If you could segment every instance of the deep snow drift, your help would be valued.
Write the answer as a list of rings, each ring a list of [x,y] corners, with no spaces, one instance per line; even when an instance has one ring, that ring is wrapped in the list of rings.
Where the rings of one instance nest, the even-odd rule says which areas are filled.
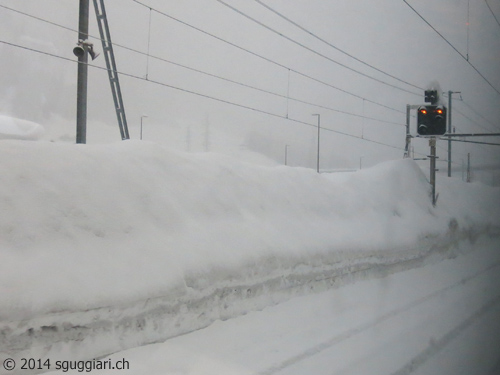
[[[9,116],[1,115],[0,113],[0,139],[7,139],[30,140],[36,140],[41,138],[45,131],[42,125],[36,123],[31,121],[15,118]]]
[[[418,259],[437,249],[447,249],[462,236],[472,236],[497,230],[500,222],[500,189],[464,183],[457,179],[438,179],[440,196],[437,207],[431,206],[426,176],[412,160],[397,160],[355,173],[321,174],[302,168],[257,166],[212,153],[193,154],[173,152],[155,143],[132,141],[100,146],[14,141],[1,141],[0,153],[0,353],[59,354],[67,341],[77,341],[87,349],[72,348],[71,355],[89,358],[149,342],[157,341],[205,326],[217,319],[231,317],[284,300],[312,281],[327,280],[331,287],[339,276],[368,269],[373,265],[386,265]],[[141,334],[126,336],[135,331]]]

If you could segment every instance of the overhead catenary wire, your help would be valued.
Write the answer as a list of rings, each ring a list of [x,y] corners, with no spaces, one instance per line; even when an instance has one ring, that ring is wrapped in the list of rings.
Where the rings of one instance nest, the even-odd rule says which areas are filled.
[[[364,100],[373,104],[379,106],[405,114],[405,112],[358,95],[317,78],[292,68],[241,46],[209,32],[170,15],[162,11],[152,7],[138,0],[131,0],[134,2],[146,8],[151,9],[155,12],[163,16],[179,23],[196,31],[206,35],[230,46],[245,52],[253,56],[268,62],[284,69],[292,72],[303,77],[324,85],[359,99]],[[417,96],[421,96],[421,94],[410,92],[409,93]]]
[[[470,110],[489,124],[494,128],[499,129],[500,129],[500,125],[494,123],[487,119],[480,113],[476,110],[469,104],[466,102],[462,100],[463,101],[459,101],[463,104]],[[477,123],[475,123],[479,126],[484,129],[486,129],[485,127]],[[466,116],[462,114],[465,118]]]
[[[500,125],[494,123],[485,117],[462,98],[460,94],[460,99],[452,97],[452,100],[458,104],[462,104],[466,106],[467,108],[494,128],[499,129],[500,129]],[[492,129],[488,129],[482,125],[475,121],[471,119],[471,118],[459,111],[458,111],[454,106],[453,111],[455,111],[473,123],[474,123],[478,126],[486,130],[490,130]],[[449,97],[448,93],[444,92],[443,91],[443,96],[448,97]]]
[[[455,108],[454,107],[453,112],[459,113],[458,114],[469,121],[470,123],[475,125],[481,128],[482,129],[489,131],[493,130],[492,129],[485,126],[476,121],[459,110]]]
[[[495,87],[470,61],[467,54],[467,56],[463,54],[446,38],[433,26],[413,7],[406,0],[402,1],[420,18],[437,34],[456,52],[468,63],[485,82],[500,96],[500,90]]]
[[[490,12],[494,18],[499,27],[500,27],[500,23],[497,17],[493,11],[490,5],[487,0],[485,0],[485,2]]]
[[[69,31],[76,32],[78,33],[78,30],[53,22],[31,14],[12,8],[2,4],[0,4],[0,8],[3,8],[10,11],[32,18],[57,27],[65,29]]]
[[[371,64],[347,52],[321,37],[291,19],[287,17],[283,14],[260,0],[254,0],[254,1],[288,22],[310,35],[316,39],[331,47],[345,55],[374,70],[400,82],[418,89],[423,90],[425,89],[418,86],[378,68]]]
[[[219,101],[262,113],[294,122],[310,126],[317,127],[317,125],[294,119],[290,119],[281,115],[269,112],[232,102],[187,90],[169,85],[155,80],[153,83],[187,92],[193,94],[202,96]],[[332,131],[347,136],[365,140],[365,141],[378,144],[400,150],[403,150],[403,148],[390,145],[370,139],[364,139],[361,137],[327,128],[321,128],[327,131]],[[76,32],[78,31],[64,26],[20,11],[0,5],[0,7],[15,11],[15,12],[26,15],[33,18],[65,29],[71,31]],[[36,52],[63,59],[68,61],[75,62],[74,60],[53,54],[17,45],[19,47]],[[128,50],[148,56],[166,61],[166,62],[176,64],[173,62],[153,56],[148,53],[141,52],[125,46],[121,46],[114,43],[115,45]],[[136,79],[147,80],[142,77],[139,77],[132,74],[123,73],[119,72],[119,74],[131,77]],[[379,104],[366,98],[347,92],[346,93],[375,104]],[[357,116],[379,121],[381,120],[362,116],[363,115],[353,114]],[[303,74],[292,69],[286,68],[295,73],[302,76]],[[12,43],[1,41],[2,43],[17,46],[13,43]],[[90,65],[92,67],[105,70],[107,70],[98,66]],[[387,108],[403,113],[402,111],[389,107]],[[259,90],[261,89],[247,85],[250,87]],[[315,103],[306,103],[304,104],[315,105]],[[179,64],[178,65],[189,69],[190,68]],[[224,79],[222,77],[212,75],[215,77]],[[314,78],[303,75],[306,77],[315,80]],[[319,82],[325,84],[327,83],[317,80]],[[241,84],[239,82],[235,81],[233,83]],[[150,12],[154,11],[150,8]],[[205,74],[206,72],[199,71]],[[93,37],[93,38],[100,39],[100,38]]]
[[[277,96],[284,97],[282,95],[234,80],[230,79],[182,64],[150,54],[150,34],[148,34],[148,52],[140,51],[121,44],[113,43],[114,46],[139,54],[147,56],[146,79],[149,75],[149,60],[150,58],[180,67],[192,71],[238,85]],[[340,88],[321,80],[285,66],[277,62],[254,53],[241,47],[238,48],[268,61],[298,75],[339,91],[343,93],[384,108],[404,114],[405,112],[400,110],[361,96]],[[78,34],[78,30],[70,28],[60,24],[5,6],[0,4],[0,7],[20,14],[52,25]],[[298,99],[288,97],[288,99],[310,105],[319,107],[337,112],[340,112],[358,117],[363,117],[363,116],[351,112],[343,111],[329,107],[319,105]],[[137,1],[132,0],[146,7],[150,10],[149,19],[149,29],[151,26],[151,15],[153,11],[165,16],[170,17],[170,16]],[[396,125],[402,125],[402,124],[370,117],[364,117],[365,118]],[[101,40],[99,37],[89,35],[92,39]],[[192,26],[179,20],[174,18],[176,20],[186,25]],[[231,42],[220,39],[234,46]],[[201,29],[194,29],[201,31]]]
[[[339,91],[351,96],[375,105],[400,113],[405,114],[406,112],[396,108],[392,107],[386,105],[353,93],[347,90],[343,89],[317,78],[289,67],[276,61],[252,51],[234,43],[206,31],[170,15],[164,12],[154,8],[138,0],[131,0],[134,2],[165,17],[184,25],[185,26],[204,34],[226,44],[243,51],[247,53],[270,63],[287,70],[288,71],[323,85]],[[421,96],[421,94],[415,94],[413,95]],[[469,105],[470,108],[473,108]],[[139,51],[135,51],[140,53]]]
[[[147,8],[152,9],[156,12],[162,15],[205,34],[239,49],[247,52],[255,56],[282,67],[286,69],[290,69],[290,68],[273,60],[256,53],[224,39],[199,28],[179,19],[159,10],[152,7],[138,0],[131,0],[136,3],[141,5]],[[354,71],[358,73],[381,83],[416,96],[421,96],[421,94],[410,91],[377,79],[361,72]],[[308,78],[315,80],[319,82],[324,83],[317,79],[312,78],[309,76],[300,72],[291,69],[294,72]],[[347,66],[325,56],[324,57],[351,70],[354,70]],[[325,84],[334,88],[349,93],[345,90],[343,90],[329,84]],[[282,35],[278,31],[277,34]],[[318,54],[320,52],[313,51]]]
[[[162,82],[154,80],[128,73],[122,72],[118,72],[116,73],[126,77],[169,88],[208,99],[245,109],[273,117],[315,128],[317,128],[317,124],[312,124],[301,120],[295,119],[278,114],[235,102],[190,90],[179,87]],[[0,43],[13,47],[67,61],[74,63],[81,63],[76,60],[44,51],[1,40]],[[403,148],[367,138],[362,138],[358,136],[329,128],[321,127],[322,130],[331,132],[345,136],[399,150],[403,151]],[[88,66],[93,68],[107,71],[107,68],[87,63]]]
[[[421,95],[409,90],[407,90],[382,80],[369,75],[346,65],[337,61],[314,49],[309,47],[302,43],[297,41],[294,39],[285,35],[260,21],[252,17],[222,0],[214,0],[216,1],[246,18],[283,38],[309,51],[314,54],[342,67],[367,78],[375,81],[381,84],[386,85],[395,89],[403,91],[411,94],[420,96]]]

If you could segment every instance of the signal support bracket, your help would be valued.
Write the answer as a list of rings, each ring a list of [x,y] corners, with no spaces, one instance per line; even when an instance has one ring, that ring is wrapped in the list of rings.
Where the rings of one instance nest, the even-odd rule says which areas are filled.
[[[408,158],[410,156],[409,152],[411,144],[411,139],[415,137],[410,134],[410,114],[412,109],[417,109],[421,107],[421,106],[425,106],[425,104],[413,105],[407,104],[406,119],[406,142],[405,147],[404,158]]]

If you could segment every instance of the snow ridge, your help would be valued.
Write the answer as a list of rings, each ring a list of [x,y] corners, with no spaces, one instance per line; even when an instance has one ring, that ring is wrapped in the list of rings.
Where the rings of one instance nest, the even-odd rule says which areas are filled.
[[[213,153],[196,154],[176,153],[156,144],[130,141],[104,146],[86,146],[4,140],[0,149],[0,303],[0,355],[84,359],[94,358],[124,349],[159,341],[204,327],[218,319],[227,319],[282,302],[295,296],[337,287],[363,278],[377,277],[453,256],[458,242],[475,240],[481,235],[499,236],[500,220],[500,195],[498,189],[451,180],[444,181],[438,206],[432,207],[429,197],[429,186],[424,174],[412,160],[397,160],[355,173],[326,175],[302,168],[266,167],[239,162]]]

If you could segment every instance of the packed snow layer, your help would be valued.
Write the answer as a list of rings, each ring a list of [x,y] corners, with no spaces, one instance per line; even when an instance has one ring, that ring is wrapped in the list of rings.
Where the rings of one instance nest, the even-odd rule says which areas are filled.
[[[377,279],[365,279],[344,287],[294,298],[275,306],[224,321],[218,321],[206,328],[159,343],[116,353],[102,362],[112,366],[123,364],[122,374],[130,375],[172,374],[195,375],[333,375],[400,375],[404,374],[475,375],[495,375],[499,373],[500,347],[500,254],[497,240],[480,239],[472,243],[463,241],[455,249],[455,257]],[[98,371],[99,375],[116,374],[116,370]],[[94,364],[79,362],[80,368]],[[54,370],[57,366],[53,363],[45,369]],[[75,375],[78,370],[68,372]],[[49,374],[61,374],[56,371]]]
[[[398,160],[354,173],[326,175],[302,168],[259,166],[241,162],[213,153],[194,154],[173,152],[155,143],[131,141],[99,146],[37,142],[1,141],[0,153],[0,352],[55,354],[67,349],[67,342],[78,342],[87,348],[83,351],[73,348],[75,357],[94,357],[122,349],[160,340],[206,326],[217,319],[224,319],[282,301],[307,289],[324,289],[345,281],[352,275],[370,272],[395,272],[385,267],[421,260],[430,255],[447,250],[459,239],[493,231],[499,227],[500,190],[453,179],[438,182],[440,197],[436,208],[430,202],[430,187],[423,172],[412,160]]]
[[[36,140],[41,138],[45,131],[43,126],[34,122],[26,120],[10,117],[11,116],[0,115],[0,139],[7,139],[30,140]]]

